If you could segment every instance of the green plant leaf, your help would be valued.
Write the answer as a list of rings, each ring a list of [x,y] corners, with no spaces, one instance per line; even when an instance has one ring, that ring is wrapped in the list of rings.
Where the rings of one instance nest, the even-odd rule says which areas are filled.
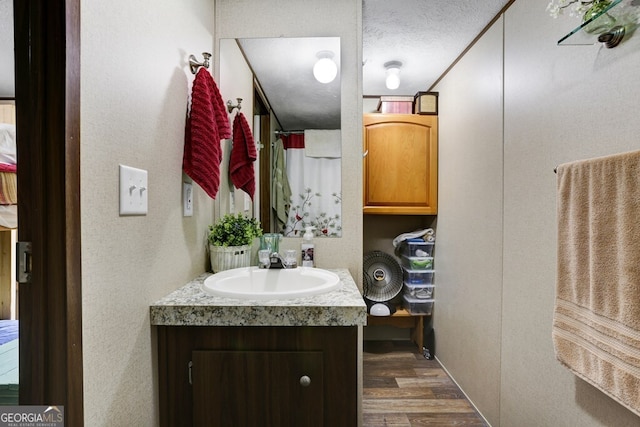
[[[208,239],[210,243],[215,246],[240,246],[252,244],[254,238],[262,236],[263,232],[260,223],[257,219],[247,217],[241,213],[236,214],[226,214],[215,224],[209,226],[209,232]]]

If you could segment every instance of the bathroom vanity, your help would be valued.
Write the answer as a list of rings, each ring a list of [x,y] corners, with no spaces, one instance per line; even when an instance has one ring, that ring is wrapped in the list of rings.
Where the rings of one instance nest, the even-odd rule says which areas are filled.
[[[347,269],[332,270],[339,275],[341,284],[336,290],[319,295],[289,299],[265,300],[233,299],[214,296],[202,291],[202,285],[209,274],[205,274],[150,306],[151,322],[157,330],[157,337],[161,426],[191,425],[196,426],[261,426],[265,425],[300,426],[356,426],[358,417],[358,327],[366,324],[366,306],[359,291]]]

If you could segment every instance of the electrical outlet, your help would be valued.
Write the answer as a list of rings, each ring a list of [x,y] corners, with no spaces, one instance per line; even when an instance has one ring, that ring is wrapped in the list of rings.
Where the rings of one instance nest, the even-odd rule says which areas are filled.
[[[123,165],[119,165],[119,178],[120,200],[120,215],[146,215],[148,211],[148,182],[147,171]]]
[[[188,217],[193,216],[193,191],[191,183],[183,183],[183,216]]]

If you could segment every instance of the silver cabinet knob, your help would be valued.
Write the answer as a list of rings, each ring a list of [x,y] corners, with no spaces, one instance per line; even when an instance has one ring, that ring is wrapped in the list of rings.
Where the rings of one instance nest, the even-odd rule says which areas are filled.
[[[306,387],[307,387],[311,384],[311,380],[309,376],[308,376],[305,375],[300,378],[300,382],[301,386]]]

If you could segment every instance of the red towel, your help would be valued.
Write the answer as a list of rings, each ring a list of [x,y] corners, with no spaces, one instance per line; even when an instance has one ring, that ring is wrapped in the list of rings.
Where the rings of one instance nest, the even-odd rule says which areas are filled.
[[[222,149],[220,145],[220,139],[230,138],[230,127],[226,109],[216,84],[209,72],[204,68],[200,68],[193,82],[191,101],[191,109],[186,121],[185,140],[183,159],[183,170],[189,176],[212,198],[216,196],[220,182],[220,165],[222,157]]]
[[[230,172],[231,180],[235,187],[241,189],[251,196],[253,201],[255,190],[255,176],[253,163],[257,158],[257,153],[251,130],[243,114],[239,112],[235,117],[233,123],[233,144],[230,157]]]

